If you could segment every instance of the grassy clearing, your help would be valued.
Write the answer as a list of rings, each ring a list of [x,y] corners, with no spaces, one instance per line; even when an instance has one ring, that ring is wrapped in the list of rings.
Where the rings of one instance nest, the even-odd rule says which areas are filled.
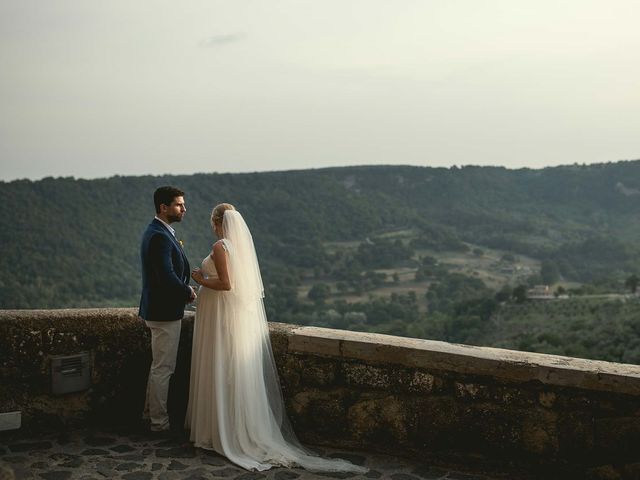
[[[330,286],[332,294],[327,301],[342,300],[351,303],[366,301],[370,297],[389,296],[394,293],[405,294],[411,291],[415,291],[421,310],[426,310],[427,305],[424,296],[429,287],[429,281],[416,281],[415,276],[422,258],[428,256],[433,257],[451,273],[458,273],[480,279],[490,288],[498,290],[506,284],[514,286],[525,282],[528,277],[539,272],[540,262],[532,258],[521,255],[513,255],[508,251],[489,249],[468,243],[469,250],[464,252],[456,251],[439,251],[424,249],[416,250],[413,259],[416,263],[416,267],[400,266],[396,268],[380,269],[372,270],[386,275],[386,283],[359,295],[353,292],[341,292],[338,288],[338,281],[331,278],[315,278],[312,272],[308,272],[298,291],[298,298],[306,303],[308,293],[314,284],[321,282]],[[342,252],[346,254],[354,252],[361,242],[355,241],[326,243],[325,247],[329,253]],[[406,242],[410,241],[416,233],[407,229],[383,234],[384,238],[396,238]],[[565,288],[576,286],[567,284]],[[393,279],[397,275],[397,282]]]

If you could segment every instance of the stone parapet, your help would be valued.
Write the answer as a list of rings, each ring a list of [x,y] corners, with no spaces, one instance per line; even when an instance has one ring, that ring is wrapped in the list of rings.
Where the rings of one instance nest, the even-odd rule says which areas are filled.
[[[314,327],[300,327],[291,329],[287,325],[288,351],[292,353],[332,357],[361,361],[373,365],[395,364],[410,368],[443,370],[454,373],[477,375],[491,377],[497,380],[512,382],[538,382],[542,384],[640,396],[640,366],[536,353],[449,343],[445,342]]]
[[[435,462],[483,465],[495,471],[538,471],[541,478],[640,478],[640,366],[620,364],[374,334],[271,323],[271,336],[288,412],[296,432],[305,442],[404,455]],[[132,308],[40,311],[0,311],[0,413],[19,409],[23,414],[23,428],[35,431],[79,424],[136,421],[142,409],[150,357],[148,332]],[[49,355],[77,353],[88,350],[92,360],[92,387],[87,391],[57,396],[50,394]],[[182,422],[188,386],[193,314],[188,313],[183,323],[178,362],[170,400],[173,422]]]

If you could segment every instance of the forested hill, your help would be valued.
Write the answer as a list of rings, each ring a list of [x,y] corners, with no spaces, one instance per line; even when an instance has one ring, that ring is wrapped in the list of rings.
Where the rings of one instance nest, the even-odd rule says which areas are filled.
[[[533,170],[510,170],[495,167],[431,168],[403,166],[376,166],[245,174],[198,174],[187,176],[116,177],[93,180],[58,178],[0,183],[5,219],[0,234],[0,307],[5,308],[32,308],[137,305],[140,287],[139,237],[154,214],[152,195],[155,188],[169,183],[186,191],[187,215],[176,228],[192,264],[198,266],[213,241],[208,219],[212,207],[219,202],[232,202],[243,213],[252,230],[268,287],[277,298],[278,288],[295,287],[306,271],[330,273],[337,261],[327,242],[354,242],[379,249],[360,249],[354,258],[364,270],[386,266],[386,256],[398,254],[398,261],[409,261],[410,255],[400,255],[402,248],[421,248],[433,251],[447,251],[477,246],[523,254],[552,266],[564,279],[585,282],[624,276],[639,270],[640,260],[640,161],[581,166],[577,165]],[[401,230],[412,231],[410,242],[388,242],[383,234]]]

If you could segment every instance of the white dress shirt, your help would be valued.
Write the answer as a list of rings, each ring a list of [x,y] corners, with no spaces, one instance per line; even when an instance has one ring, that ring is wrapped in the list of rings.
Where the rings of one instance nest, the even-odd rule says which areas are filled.
[[[155,216],[155,220],[156,219],[162,223],[170,232],[174,237],[175,239],[175,230],[167,223],[161,219],[157,216]]]

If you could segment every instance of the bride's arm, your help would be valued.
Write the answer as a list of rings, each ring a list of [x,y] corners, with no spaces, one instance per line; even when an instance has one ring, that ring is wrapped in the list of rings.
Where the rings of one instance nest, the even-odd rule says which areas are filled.
[[[227,253],[222,241],[217,241],[213,247],[212,256],[217,273],[218,278],[205,278],[200,270],[201,269],[195,269],[191,275],[196,282],[201,285],[214,290],[231,290],[231,285],[228,270]]]

